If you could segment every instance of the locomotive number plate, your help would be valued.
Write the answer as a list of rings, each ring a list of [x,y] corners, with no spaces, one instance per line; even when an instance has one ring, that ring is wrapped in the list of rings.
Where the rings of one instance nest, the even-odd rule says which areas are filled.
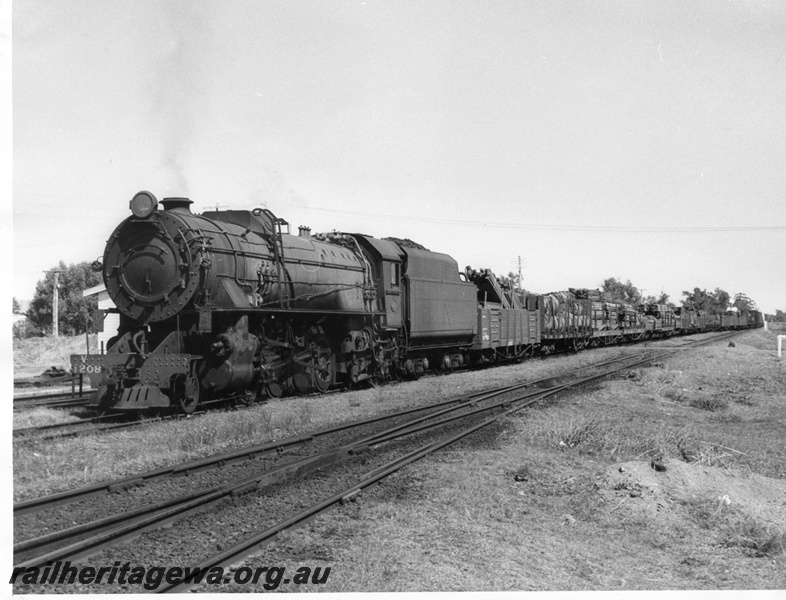
[[[128,359],[128,355],[118,354],[108,354],[82,355],[76,354],[71,356],[71,371],[75,374],[100,374],[105,366],[110,367],[115,364],[124,364]]]

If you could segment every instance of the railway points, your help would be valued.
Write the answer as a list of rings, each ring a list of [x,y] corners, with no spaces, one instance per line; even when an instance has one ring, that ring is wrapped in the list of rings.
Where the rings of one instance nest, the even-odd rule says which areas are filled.
[[[666,350],[641,352],[638,356],[626,356],[590,365],[581,370],[609,368],[601,373],[580,379],[576,372],[563,374],[570,382],[541,389],[537,388],[514,398],[509,398],[478,408],[480,402],[531,387],[544,381],[532,381],[463,399],[452,399],[441,404],[450,405],[435,412],[435,406],[405,411],[410,414],[432,408],[432,413],[419,418],[407,420],[393,427],[340,446],[331,448],[276,467],[204,490],[196,491],[130,512],[126,510],[113,519],[108,517],[79,525],[68,530],[29,540],[17,546],[18,556],[24,558],[34,551],[47,550],[50,544],[61,545],[74,537],[84,539],[67,545],[65,550],[52,550],[20,562],[20,566],[35,564],[36,560],[58,560],[82,557],[136,536],[142,531],[176,521],[191,512],[203,510],[205,503],[243,494],[295,474],[300,477],[316,468],[324,468],[359,454],[367,457],[369,449],[383,447],[403,436],[412,436],[425,433],[454,421],[471,421],[471,416],[498,410],[505,414],[548,396],[627,368],[650,362],[695,346],[718,340],[714,338]],[[205,468],[223,468],[228,463],[247,460],[249,455],[242,452],[180,467],[180,473],[193,473]],[[72,497],[53,498],[52,506],[110,490],[121,490],[153,479],[144,476],[111,483],[101,489],[97,487],[90,492]],[[268,452],[278,456],[284,446],[248,449],[251,455]],[[426,446],[434,446],[430,451],[438,449],[432,437],[423,448],[411,453],[411,458],[427,454]],[[15,507],[20,515],[43,507],[23,503]],[[494,418],[473,423],[464,435],[492,422]],[[292,447],[301,447],[314,437],[291,440]],[[345,499],[354,492],[345,490],[328,504]],[[388,474],[398,458],[373,475]],[[442,416],[463,409],[465,413],[450,417]],[[156,476],[171,476],[174,472],[160,471]],[[395,414],[364,422],[388,420]],[[366,485],[360,481],[358,490]]]

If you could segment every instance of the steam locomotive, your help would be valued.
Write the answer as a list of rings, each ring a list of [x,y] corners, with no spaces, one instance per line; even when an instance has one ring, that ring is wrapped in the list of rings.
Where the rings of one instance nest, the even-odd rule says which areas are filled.
[[[120,327],[104,354],[71,356],[72,372],[88,377],[95,391],[88,404],[101,409],[134,410],[176,406],[190,414],[203,402],[234,396],[249,402],[288,393],[324,392],[336,385],[351,387],[369,379],[377,381],[419,376],[431,369],[449,371],[459,367],[521,358],[534,354],[717,328],[761,326],[761,314],[753,311],[716,324],[695,311],[674,312],[666,305],[632,308],[585,289],[536,296],[516,291],[511,283],[487,270],[459,269],[455,259],[406,240],[336,232],[314,235],[304,226],[293,236],[287,222],[266,209],[191,212],[188,198],[164,198],[160,203],[151,192],[141,191],[130,200],[131,215],[116,228],[107,243],[102,262],[95,263],[120,316]]]

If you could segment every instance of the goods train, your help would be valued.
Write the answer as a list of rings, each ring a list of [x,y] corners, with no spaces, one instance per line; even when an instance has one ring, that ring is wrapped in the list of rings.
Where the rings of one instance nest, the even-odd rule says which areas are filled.
[[[267,209],[210,211],[194,215],[188,198],[166,198],[159,203],[153,194],[142,191],[130,200],[131,215],[114,230],[95,269],[102,271],[106,288],[120,315],[120,327],[104,354],[71,356],[73,373],[86,375],[95,391],[88,405],[102,409],[133,410],[175,406],[190,413],[201,403],[231,396],[250,401],[292,393],[325,392],[333,386],[354,386],[365,380],[384,381],[533,355],[706,330],[762,326],[761,313],[750,311],[716,317],[658,304],[636,307],[614,301],[595,290],[573,290],[541,295],[523,294],[488,270],[459,269],[455,259],[406,240],[336,232],[314,235],[305,227],[290,235],[288,224]]]

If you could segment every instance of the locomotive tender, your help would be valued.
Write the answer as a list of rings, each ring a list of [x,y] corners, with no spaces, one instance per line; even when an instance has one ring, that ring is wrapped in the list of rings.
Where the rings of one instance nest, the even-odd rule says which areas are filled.
[[[159,203],[153,194],[142,191],[129,202],[132,215],[122,222],[108,239],[102,263],[96,263],[120,317],[120,328],[103,355],[72,355],[72,372],[88,376],[95,391],[89,403],[92,407],[133,410],[174,406],[191,413],[201,402],[236,395],[250,401],[291,392],[323,392],[340,383],[349,387],[367,379],[383,381],[404,376],[416,377],[432,368],[445,370],[567,348],[573,349],[717,327],[761,326],[761,315],[754,312],[717,325],[689,310],[677,317],[667,305],[654,305],[639,311],[583,290],[537,296],[518,294],[507,280],[499,280],[488,270],[460,272],[455,259],[408,242],[340,232],[313,235],[303,226],[297,235],[290,235],[287,223],[266,209],[191,212],[188,198],[166,198]]]

